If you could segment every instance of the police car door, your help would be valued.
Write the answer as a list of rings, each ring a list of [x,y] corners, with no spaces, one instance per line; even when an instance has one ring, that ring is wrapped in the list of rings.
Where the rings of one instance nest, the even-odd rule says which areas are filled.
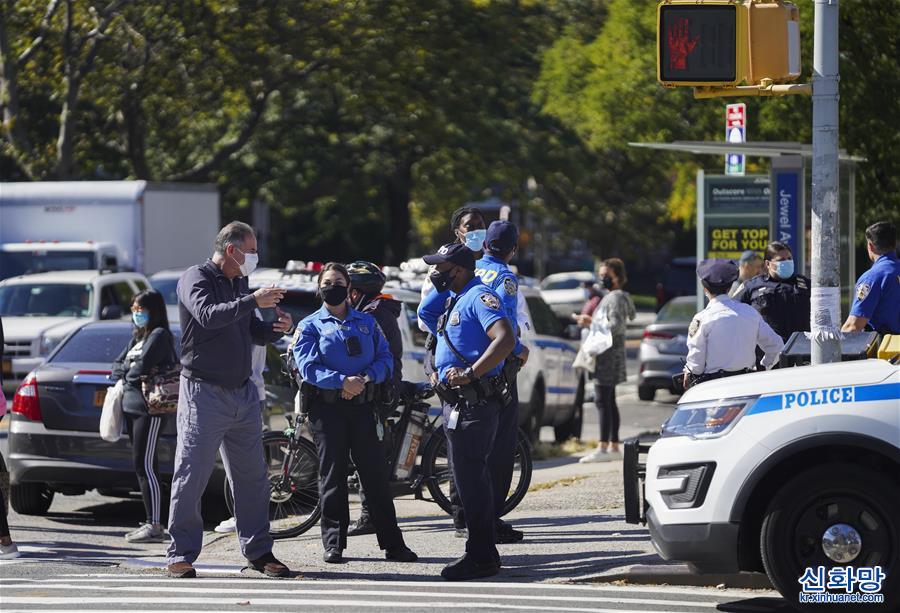
[[[563,343],[558,336],[562,328],[562,324],[550,308],[538,295],[526,295],[526,303],[532,324],[533,333],[525,341],[532,353],[531,359],[538,358],[536,362],[541,368],[540,375],[543,379],[545,386],[545,415],[549,413],[547,407],[559,406],[564,403],[566,390],[562,389],[564,365]]]

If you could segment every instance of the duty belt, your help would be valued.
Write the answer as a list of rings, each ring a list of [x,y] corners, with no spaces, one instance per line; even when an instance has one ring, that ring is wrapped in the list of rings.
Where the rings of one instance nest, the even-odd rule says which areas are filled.
[[[443,382],[439,382],[434,388],[439,398],[447,404],[451,405],[464,401],[472,406],[481,404],[495,397],[502,397],[507,385],[505,377],[501,374],[493,377],[483,378],[463,386],[457,387],[452,387]]]
[[[689,378],[691,386],[693,386],[708,381],[716,379],[745,374],[752,372],[748,367],[737,371],[726,371],[722,370],[712,373],[705,373],[698,375],[689,372]]]

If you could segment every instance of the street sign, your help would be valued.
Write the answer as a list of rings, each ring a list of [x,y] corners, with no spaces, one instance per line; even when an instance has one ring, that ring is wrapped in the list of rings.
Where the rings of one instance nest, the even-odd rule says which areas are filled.
[[[744,103],[726,104],[725,123],[726,141],[730,143],[742,143],[746,142],[746,106]],[[745,172],[745,158],[743,154],[731,153],[726,154],[725,174],[732,176],[744,176]]]
[[[795,270],[806,275],[806,245],[804,193],[804,170],[803,159],[799,156],[781,156],[773,158],[770,179],[771,189],[771,232],[772,240],[784,243],[791,249],[795,263]]]

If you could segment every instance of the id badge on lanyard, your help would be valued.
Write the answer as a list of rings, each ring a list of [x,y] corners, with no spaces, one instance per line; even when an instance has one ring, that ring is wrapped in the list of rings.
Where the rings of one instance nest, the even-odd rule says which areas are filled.
[[[458,407],[454,407],[451,411],[446,426],[448,430],[455,430],[458,424],[460,412]]]

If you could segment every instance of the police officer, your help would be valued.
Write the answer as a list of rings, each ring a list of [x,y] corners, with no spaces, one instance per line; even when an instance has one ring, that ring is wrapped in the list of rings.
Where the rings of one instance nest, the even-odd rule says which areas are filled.
[[[384,422],[393,410],[402,378],[403,341],[398,321],[402,308],[401,303],[382,291],[386,278],[383,272],[374,263],[363,261],[356,261],[347,266],[350,280],[349,299],[355,309],[373,316],[388,344],[393,358],[393,368],[390,383],[390,393],[391,403],[382,403],[379,406],[380,417]],[[375,526],[371,519],[364,490],[361,486],[359,492],[362,507],[360,516],[356,523],[348,532],[348,537],[376,533]],[[384,452],[388,457],[391,446],[388,437],[382,443]],[[386,437],[390,436],[390,428],[383,425],[382,429]]]
[[[528,359],[529,351],[517,337],[516,345],[506,362],[504,369],[512,399],[508,405],[502,407],[499,417],[497,433],[489,460],[495,492],[494,503],[497,514],[496,535],[498,543],[509,543],[521,541],[524,536],[523,532],[515,529],[500,517],[508,495],[513,473],[519,421],[516,375]],[[508,221],[493,221],[488,228],[484,243],[485,252],[482,258],[476,262],[475,274],[500,297],[503,310],[519,336],[521,332],[517,324],[519,292],[517,276],[509,269],[508,264],[516,254],[518,241],[518,228]]]
[[[697,272],[709,302],[706,308],[696,315],[690,324],[687,343],[688,351],[683,380],[685,389],[691,386],[708,380],[750,372],[756,361],[755,347],[760,346],[765,353],[761,364],[768,369],[773,365],[784,346],[782,340],[752,307],[728,297],[728,292],[738,273],[736,266],[728,260],[711,259],[700,261]]]
[[[500,561],[495,542],[496,514],[493,496],[484,493],[494,491],[489,460],[501,408],[512,400],[502,370],[503,363],[516,345],[516,335],[496,293],[475,276],[475,259],[472,251],[462,243],[445,244],[436,254],[424,258],[425,262],[435,267],[431,280],[437,292],[451,290],[451,296],[439,321],[435,362],[436,372],[431,378],[443,403],[443,416],[452,475],[462,503],[468,535],[465,554],[442,570],[442,576],[448,580],[464,580],[494,575],[499,571]]]
[[[866,229],[867,253],[874,265],[858,279],[856,286],[856,295],[847,320],[842,327],[842,332],[853,332],[869,328],[884,334],[900,334],[900,262],[896,253],[897,235],[896,226],[888,221],[880,221],[873,224]]]
[[[366,493],[380,548],[386,550],[385,559],[402,562],[413,562],[418,558],[405,544],[397,523],[383,452],[376,433],[378,419],[373,402],[375,386],[391,379],[393,359],[388,346],[372,315],[357,311],[348,304],[349,274],[344,266],[331,262],[322,268],[318,281],[319,292],[324,302],[320,309],[303,320],[298,327],[293,353],[300,376],[304,382],[310,429],[315,439],[319,460],[319,489],[322,512],[321,526],[325,563],[343,563],[342,552],[346,545],[349,516],[347,481],[348,458],[351,454]]]
[[[810,331],[810,295],[811,283],[808,277],[796,273],[791,249],[782,242],[771,242],[766,246],[763,273],[745,282],[742,290],[733,296],[736,300],[752,306],[781,338],[786,342],[795,331]]]
[[[756,251],[746,250],[741,255],[738,262],[739,275],[733,284],[729,294],[733,298],[743,291],[745,283],[758,275],[762,273],[762,258]]]

